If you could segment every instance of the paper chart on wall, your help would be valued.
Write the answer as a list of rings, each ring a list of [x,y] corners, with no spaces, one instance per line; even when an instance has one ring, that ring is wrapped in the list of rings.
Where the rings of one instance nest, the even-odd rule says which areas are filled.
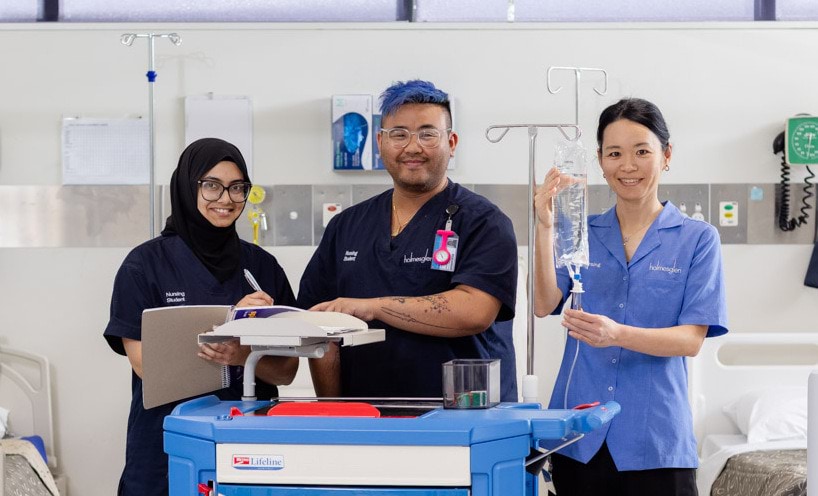
[[[68,117],[62,119],[62,162],[63,184],[148,184],[150,175],[149,124],[144,118],[86,118]]]
[[[253,115],[252,100],[246,96],[229,96],[208,94],[199,96],[189,96],[185,98],[185,142],[186,146],[197,139],[211,137],[219,138],[234,144],[241,152],[247,165],[251,178],[253,177]]]

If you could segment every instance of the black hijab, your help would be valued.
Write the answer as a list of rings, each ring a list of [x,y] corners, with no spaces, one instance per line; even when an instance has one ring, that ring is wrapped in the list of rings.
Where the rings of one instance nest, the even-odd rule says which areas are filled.
[[[161,235],[179,235],[214,277],[222,284],[238,270],[240,263],[240,242],[234,223],[227,227],[215,227],[199,212],[197,204],[199,192],[198,181],[219,162],[228,161],[235,163],[243,175],[245,181],[249,181],[248,171],[243,157],[237,147],[225,141],[215,138],[204,138],[191,143],[182,154],[170,181],[171,214]]]

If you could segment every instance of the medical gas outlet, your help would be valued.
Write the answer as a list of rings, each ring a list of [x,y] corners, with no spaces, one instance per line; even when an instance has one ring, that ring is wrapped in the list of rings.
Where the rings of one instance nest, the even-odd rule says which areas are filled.
[[[250,190],[248,195],[247,200],[252,206],[247,215],[252,227],[253,236],[251,241],[258,246],[259,243],[259,233],[268,229],[266,214],[261,206],[266,196],[266,192],[261,186],[253,185]]]
[[[688,216],[693,219],[696,220],[704,221],[705,219],[702,209],[702,206],[700,202],[695,203],[693,214],[689,214],[687,204],[684,202],[680,202],[679,207],[678,207],[680,211],[684,216]]]

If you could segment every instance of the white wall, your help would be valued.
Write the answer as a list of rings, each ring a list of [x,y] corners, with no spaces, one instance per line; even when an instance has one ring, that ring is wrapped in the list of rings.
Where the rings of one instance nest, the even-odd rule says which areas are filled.
[[[65,115],[113,117],[147,112],[147,50],[144,44],[129,48],[118,44],[121,32],[178,31],[184,39],[180,47],[157,41],[157,181],[166,184],[183,144],[183,96],[208,92],[251,95],[255,110],[255,180],[262,184],[356,183],[388,181],[384,175],[336,174],[329,169],[329,96],[334,93],[377,93],[391,81],[417,77],[430,79],[456,96],[460,142],[454,179],[466,183],[522,184],[526,181],[527,147],[524,131],[510,135],[500,144],[489,144],[482,135],[489,124],[524,122],[567,122],[574,118],[571,80],[561,79],[566,89],[554,96],[544,90],[547,66],[603,67],[610,72],[609,94],[598,98],[589,90],[594,78],[585,77],[581,120],[591,136],[598,111],[624,95],[650,98],[663,109],[670,125],[676,152],[667,183],[776,183],[778,158],[772,156],[770,143],[786,118],[799,112],[818,113],[818,101],[813,90],[818,78],[818,66],[807,63],[818,40],[817,24],[758,24],[545,25],[177,25],[0,25],[0,50],[5,71],[0,81],[0,185],[51,185],[60,183],[60,118]],[[113,495],[122,464],[130,385],[127,360],[111,353],[101,336],[106,322],[113,276],[128,248],[0,249],[0,344],[42,353],[50,358],[54,376],[57,452],[72,494]],[[802,285],[811,245],[730,245],[724,247],[731,329],[739,332],[816,330],[818,291]],[[537,357],[543,401],[547,400],[563,344],[558,317],[538,321]],[[311,247],[273,248],[296,286]],[[550,136],[540,144],[541,173],[551,158]]]

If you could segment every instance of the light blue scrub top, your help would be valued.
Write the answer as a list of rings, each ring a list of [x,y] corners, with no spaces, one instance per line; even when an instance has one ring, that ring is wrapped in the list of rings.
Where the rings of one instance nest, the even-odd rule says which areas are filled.
[[[719,236],[715,228],[708,223],[687,218],[668,201],[663,210],[648,230],[630,263],[626,262],[620,227],[614,208],[588,219],[590,266],[581,270],[584,293],[582,297],[583,311],[607,316],[618,323],[645,328],[662,328],[688,324],[709,326],[707,337],[726,334],[726,302]],[[580,342],[579,354],[569,387],[568,408],[584,403],[615,400],[621,404],[622,410],[606,427],[590,433],[576,443],[559,452],[586,464],[605,442],[619,471],[665,468],[696,468],[698,462],[688,398],[687,368],[684,357],[657,357],[617,347],[595,348]],[[549,408],[563,408],[567,378],[578,342],[569,336]],[[571,283],[568,271],[563,268],[557,271],[558,284],[565,296],[570,291]]]

